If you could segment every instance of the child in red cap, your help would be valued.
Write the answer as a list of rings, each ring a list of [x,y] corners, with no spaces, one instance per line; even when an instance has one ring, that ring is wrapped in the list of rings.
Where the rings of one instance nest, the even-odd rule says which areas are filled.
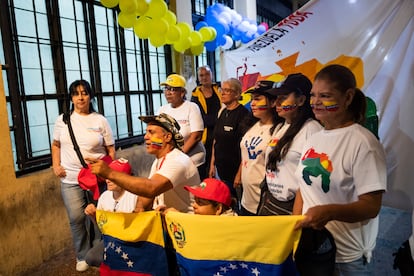
[[[223,182],[217,179],[212,178],[208,178],[203,180],[198,187],[185,186],[184,188],[188,191],[194,195],[194,201],[192,205],[195,214],[206,215],[224,215],[231,216],[236,215],[233,211],[231,207],[233,204],[233,200],[229,189],[227,185]]]
[[[135,211],[137,202],[137,195],[130,193],[110,180],[106,179],[107,186],[107,190],[99,196],[97,207],[90,203],[84,210],[85,214],[91,216],[94,222],[96,222],[96,209],[113,212],[118,212],[131,213]],[[100,243],[91,248],[85,257],[86,262],[91,266],[99,266],[103,260],[103,255],[104,245],[102,239]],[[111,162],[108,166],[114,170],[128,174],[131,174],[132,170],[130,165],[126,159],[121,158]]]

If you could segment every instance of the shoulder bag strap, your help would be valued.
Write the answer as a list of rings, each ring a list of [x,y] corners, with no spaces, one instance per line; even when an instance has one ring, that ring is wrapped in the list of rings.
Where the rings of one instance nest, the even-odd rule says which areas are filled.
[[[63,120],[68,126],[69,132],[73,145],[75,151],[81,163],[84,168],[87,168],[88,166],[83,158],[76,140],[72,127],[70,119],[70,114],[68,113],[64,113],[63,116]]]

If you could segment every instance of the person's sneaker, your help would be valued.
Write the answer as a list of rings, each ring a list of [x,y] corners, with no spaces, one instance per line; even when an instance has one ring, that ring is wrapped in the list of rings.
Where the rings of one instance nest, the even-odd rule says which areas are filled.
[[[76,266],[76,270],[80,272],[84,272],[84,271],[88,270],[89,266],[86,262],[87,261],[82,260],[84,261],[77,261]]]

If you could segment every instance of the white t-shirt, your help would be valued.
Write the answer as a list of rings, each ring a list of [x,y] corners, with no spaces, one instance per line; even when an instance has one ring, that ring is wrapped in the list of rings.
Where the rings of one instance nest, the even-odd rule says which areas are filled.
[[[369,130],[358,124],[354,124],[347,127],[331,130],[323,130],[309,137],[305,144],[296,174],[299,181],[301,194],[303,201],[303,215],[311,207],[319,205],[332,204],[346,204],[357,201],[359,195],[382,190],[386,191],[386,183],[387,173],[384,149],[377,139]],[[374,249],[378,232],[378,216],[376,218],[354,223],[348,223],[337,221],[331,221],[325,226],[332,234],[335,240],[337,248],[336,261],[347,263],[360,258],[364,255],[370,260]]]
[[[191,132],[204,131],[204,125],[201,113],[199,107],[195,103],[188,101],[183,101],[185,102],[178,107],[174,108],[169,104],[160,107],[158,114],[165,113],[173,117],[177,122],[180,126],[180,133],[183,135],[185,143],[191,135]],[[205,149],[203,143],[200,141],[186,154],[191,157],[191,159],[197,167],[205,163]]]
[[[161,175],[169,179],[174,188],[156,197],[154,201],[154,209],[162,205],[174,208],[181,212],[192,212],[193,210],[191,204],[193,198],[192,194],[184,189],[184,185],[194,186],[198,186],[201,181],[196,167],[188,156],[178,149],[174,149],[165,156],[154,161],[152,165],[149,177],[150,178],[155,174]]]
[[[111,128],[106,118],[98,113],[91,113],[87,115],[81,115],[76,112],[73,112],[70,117],[72,128],[79,148],[84,159],[88,157],[90,158],[99,159],[106,155],[106,146],[114,145],[114,140]],[[60,180],[66,183],[78,183],[77,177],[82,166],[73,146],[68,127],[63,121],[63,113],[56,120],[54,127],[53,139],[60,142],[60,152],[61,166],[65,168],[66,176]]]
[[[125,190],[122,196],[116,200],[114,199],[113,195],[113,191],[106,190],[106,191],[102,193],[98,200],[97,209],[100,210],[108,211],[113,212],[117,212],[132,213],[135,209],[137,201],[138,196]]]
[[[241,202],[242,206],[251,213],[256,213],[261,194],[260,184],[264,178],[265,166],[265,152],[272,136],[270,133],[271,124],[263,125],[259,122],[256,122],[246,133],[243,137],[240,143],[241,153],[241,163],[242,167],[241,176],[243,191]]]
[[[295,172],[300,160],[303,146],[307,138],[318,131],[322,130],[322,126],[315,120],[307,120],[300,130],[295,136],[284,159],[277,164],[277,172],[266,169],[266,179],[269,191],[277,199],[281,201],[288,201],[294,198],[297,190],[299,187],[296,179]],[[266,150],[266,155],[265,160],[267,165],[269,154],[286,132],[290,125],[290,124],[285,123],[282,125],[278,126]]]

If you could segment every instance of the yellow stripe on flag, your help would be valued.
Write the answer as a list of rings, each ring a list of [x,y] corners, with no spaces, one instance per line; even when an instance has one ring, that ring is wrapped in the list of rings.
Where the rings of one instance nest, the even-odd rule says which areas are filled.
[[[292,251],[296,249],[301,234],[301,230],[295,231],[293,229],[297,221],[303,219],[303,216],[263,216],[259,217],[235,216],[216,216],[198,215],[175,212],[169,212],[166,216],[166,223],[169,234],[173,241],[174,247],[179,254],[188,259],[203,260],[214,260],[247,261],[271,264],[279,264],[283,263]]]
[[[96,215],[98,225],[102,233],[124,241],[130,242],[147,241],[164,247],[164,240],[162,227],[161,216],[159,212],[153,211],[138,213],[117,213],[97,210]]]

